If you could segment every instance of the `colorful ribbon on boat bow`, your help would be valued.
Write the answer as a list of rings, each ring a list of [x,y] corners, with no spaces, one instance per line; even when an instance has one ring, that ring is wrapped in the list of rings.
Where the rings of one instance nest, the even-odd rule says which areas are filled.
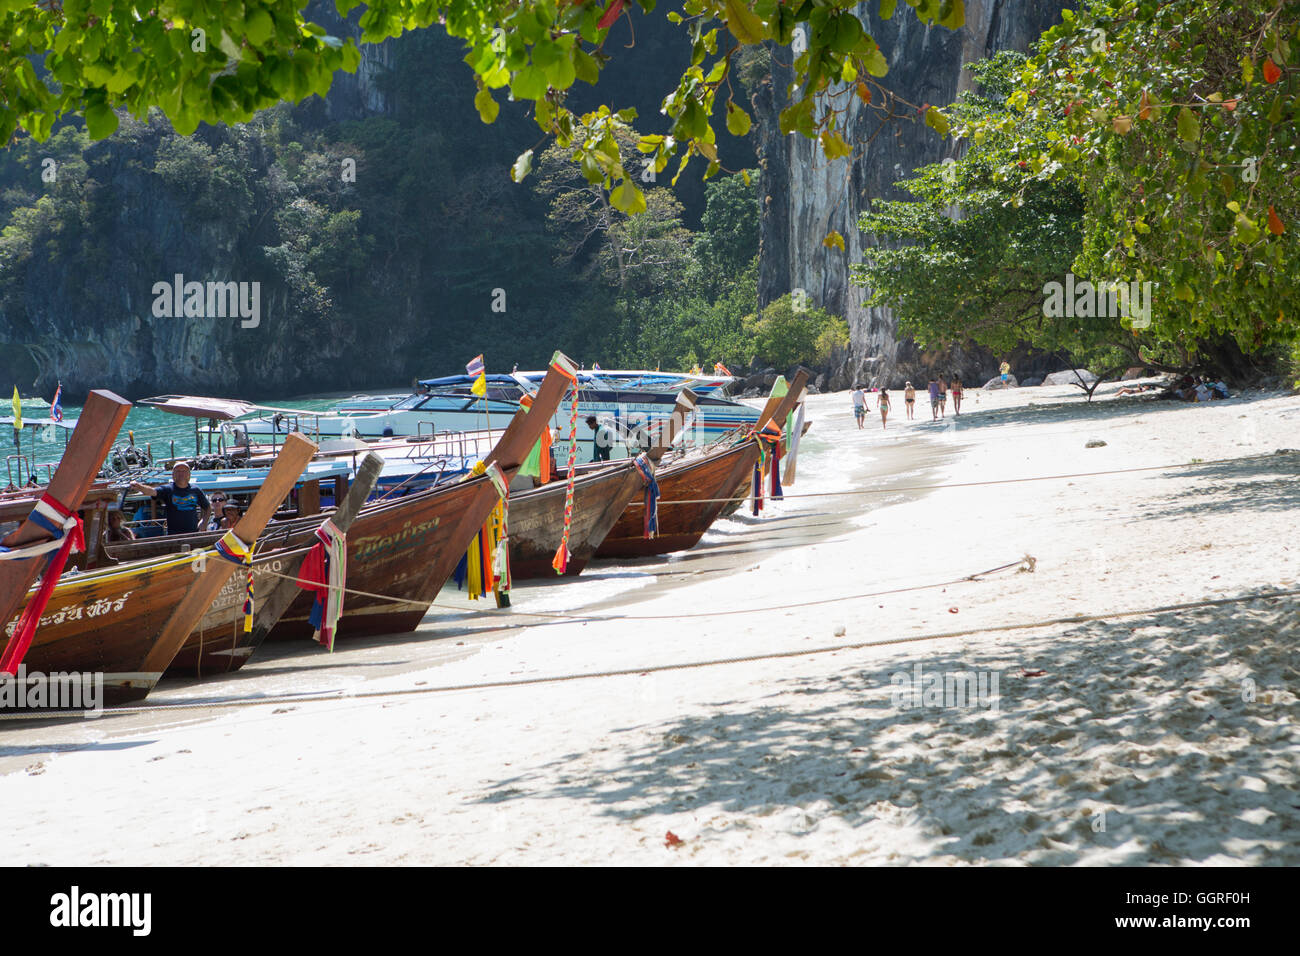
[[[308,622],[317,633],[316,640],[333,652],[337,624],[343,610],[347,565],[346,534],[327,518],[315,532],[318,540],[304,559],[299,574],[299,586],[314,593],[314,601]]]
[[[660,491],[655,476],[654,468],[645,453],[636,456],[635,465],[643,480],[645,487],[643,530],[643,537],[649,539],[656,538],[658,531],[658,514],[657,507]]]
[[[14,676],[33,639],[41,617],[71,553],[85,550],[83,523],[77,514],[46,492],[27,518],[52,535],[52,541],[11,549],[0,546],[0,560],[27,560],[47,554],[52,554],[36,591],[27,604],[17,622],[13,634],[0,658],[0,671]]]
[[[576,376],[558,365],[552,364],[554,368],[570,377],[573,388],[569,429],[568,475],[567,480],[562,538],[551,564],[557,575],[563,575],[567,570],[570,553],[568,546],[572,523],[573,501],[576,472],[576,436],[579,407],[579,393]]]
[[[469,545],[465,558],[465,576],[468,595],[473,601],[493,591],[499,594],[508,592],[511,587],[508,535],[508,517],[509,483],[501,467],[495,462],[489,465],[479,462],[472,471],[475,476],[487,475],[498,493],[498,501]]]
[[[251,633],[253,624],[254,592],[254,579],[252,555],[252,546],[240,540],[231,529],[215,545],[216,552],[222,559],[246,568],[246,599],[244,605],[244,633]]]
[[[755,437],[759,443],[759,458],[754,467],[753,478],[753,498],[752,515],[758,515],[763,508],[763,479],[770,469],[771,479],[770,483],[771,487],[770,494],[773,499],[783,498],[779,467],[782,430],[775,422],[769,421],[761,430],[755,433]]]

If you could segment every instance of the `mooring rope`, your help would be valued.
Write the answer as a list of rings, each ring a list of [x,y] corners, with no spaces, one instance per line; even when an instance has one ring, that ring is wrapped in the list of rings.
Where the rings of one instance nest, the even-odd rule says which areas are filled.
[[[941,490],[955,488],[981,487],[1006,484],[1084,478],[1152,471],[1164,471],[1258,460],[1274,459],[1300,453],[1289,449],[1260,455],[1118,469],[1090,472],[926,485],[900,486],[829,492],[797,494],[784,492],[783,500],[801,498],[817,498]],[[741,501],[747,500],[751,496],[748,492],[743,495],[725,498],[695,499],[659,499],[659,505],[696,504]],[[636,506],[640,502],[632,501],[629,506]]]
[[[165,703],[105,710],[103,715],[153,714],[267,705],[378,699],[430,694],[505,688],[649,674],[801,657],[819,654],[900,645],[1070,624],[1079,624],[1111,619],[1168,613],[1254,601],[1300,596],[1300,588],[1281,591],[1259,592],[1245,595],[1086,615],[1082,614],[1015,623],[1007,623],[873,641],[859,641],[748,655],[586,672],[419,687],[353,692],[345,690],[295,695],[276,695],[190,703]],[[32,720],[81,716],[80,710],[27,713],[0,713],[0,720]]]

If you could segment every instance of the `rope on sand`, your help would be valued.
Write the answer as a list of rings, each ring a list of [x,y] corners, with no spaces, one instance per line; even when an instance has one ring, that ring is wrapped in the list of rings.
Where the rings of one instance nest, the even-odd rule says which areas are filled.
[[[579,614],[556,612],[524,611],[511,605],[511,617],[519,615],[574,621],[623,621],[668,620],[728,616],[743,614],[790,610],[955,585],[975,581],[994,573],[1016,568],[1031,571],[1037,559],[1027,555],[1021,559],[951,580],[836,597],[772,606],[750,607],[721,611],[650,615],[605,614]],[[344,588],[345,593],[398,604],[417,604],[407,599]],[[454,605],[431,602],[430,607],[468,612],[473,610]],[[267,570],[267,575],[301,583],[301,578]],[[477,633],[508,628],[488,628],[473,633]]]
[[[104,714],[120,715],[211,710],[233,707],[380,699],[430,694],[528,686],[626,676],[645,676],[649,674],[801,657],[821,654],[932,641],[1111,619],[1168,613],[1254,601],[1300,596],[1298,589],[1262,593],[1087,615],[1066,616],[1018,623],[1001,624],[874,641],[850,642],[784,651],[592,672],[575,673],[468,683],[357,692],[338,691],[296,695],[276,695],[195,703],[158,704],[135,707],[114,708]],[[82,712],[0,713],[0,720],[13,719],[31,720],[79,716]]]
[[[1289,449],[1282,449],[1273,453],[1240,457],[1080,473],[1038,476],[957,483],[861,489],[847,491],[800,494],[785,493],[781,500],[801,498],[817,498],[941,490],[955,488],[979,487],[1030,482],[1072,479],[1155,471],[1169,471],[1178,469],[1218,465],[1257,460],[1274,459],[1283,455],[1292,455],[1300,453]],[[659,505],[692,504],[745,501],[750,497],[747,493],[737,497],[702,499],[659,499]],[[629,506],[636,506],[638,502],[634,501]]]

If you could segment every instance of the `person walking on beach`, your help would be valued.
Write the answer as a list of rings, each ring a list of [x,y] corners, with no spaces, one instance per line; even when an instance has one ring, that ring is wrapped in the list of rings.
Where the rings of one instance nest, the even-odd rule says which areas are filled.
[[[913,419],[915,400],[915,389],[910,381],[905,382],[905,403],[907,418],[909,421]]]
[[[930,378],[928,385],[928,390],[932,413],[932,420],[937,422],[939,415],[939,386],[936,379]]]
[[[853,409],[858,428],[861,430],[864,426],[864,421],[866,413],[866,397],[864,389],[861,385],[855,385],[852,395]]]
[[[1000,375],[1002,383],[1007,383],[1010,371],[1010,366],[1008,362],[1004,360],[1000,366]]]
[[[948,388],[948,383],[946,378],[940,376],[939,383],[939,400],[940,418],[946,417],[946,407]]]
[[[184,463],[177,463],[172,470],[172,482],[155,488],[132,481],[131,488],[151,498],[157,498],[164,508],[168,535],[191,534],[207,526],[210,515],[210,503],[202,490],[190,484],[191,469]]]
[[[878,409],[880,413],[882,422],[882,431],[887,427],[887,416],[890,410],[890,401],[887,389],[881,387],[878,399]]]
[[[963,392],[963,386],[960,377],[954,377],[950,388],[956,416],[960,414],[960,408]]]

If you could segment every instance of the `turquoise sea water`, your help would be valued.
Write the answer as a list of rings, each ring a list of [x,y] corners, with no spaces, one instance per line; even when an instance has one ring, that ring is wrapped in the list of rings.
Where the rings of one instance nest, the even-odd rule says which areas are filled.
[[[194,419],[139,406],[131,408],[122,430],[114,444],[127,444],[129,432],[133,433],[135,445],[143,447],[149,445],[155,458],[171,457],[174,442],[175,455],[195,455]],[[47,466],[56,465],[62,456],[66,439],[71,434],[68,430],[25,427],[21,436],[21,454],[36,465],[38,480],[44,481],[48,475]],[[0,446],[6,459],[6,467],[0,470],[0,488],[17,476],[18,463],[10,458],[20,452],[14,443],[12,427],[0,425]],[[321,410],[329,408],[348,395],[334,394],[321,397],[297,398],[267,404],[307,410]],[[24,418],[29,421],[49,417],[49,404],[47,400],[23,398],[22,405]],[[82,407],[64,403],[64,419],[69,422],[79,417]],[[8,401],[0,404],[0,414],[12,415]],[[401,393],[401,388],[376,392],[380,394]],[[55,431],[54,441],[44,440],[48,431]]]

